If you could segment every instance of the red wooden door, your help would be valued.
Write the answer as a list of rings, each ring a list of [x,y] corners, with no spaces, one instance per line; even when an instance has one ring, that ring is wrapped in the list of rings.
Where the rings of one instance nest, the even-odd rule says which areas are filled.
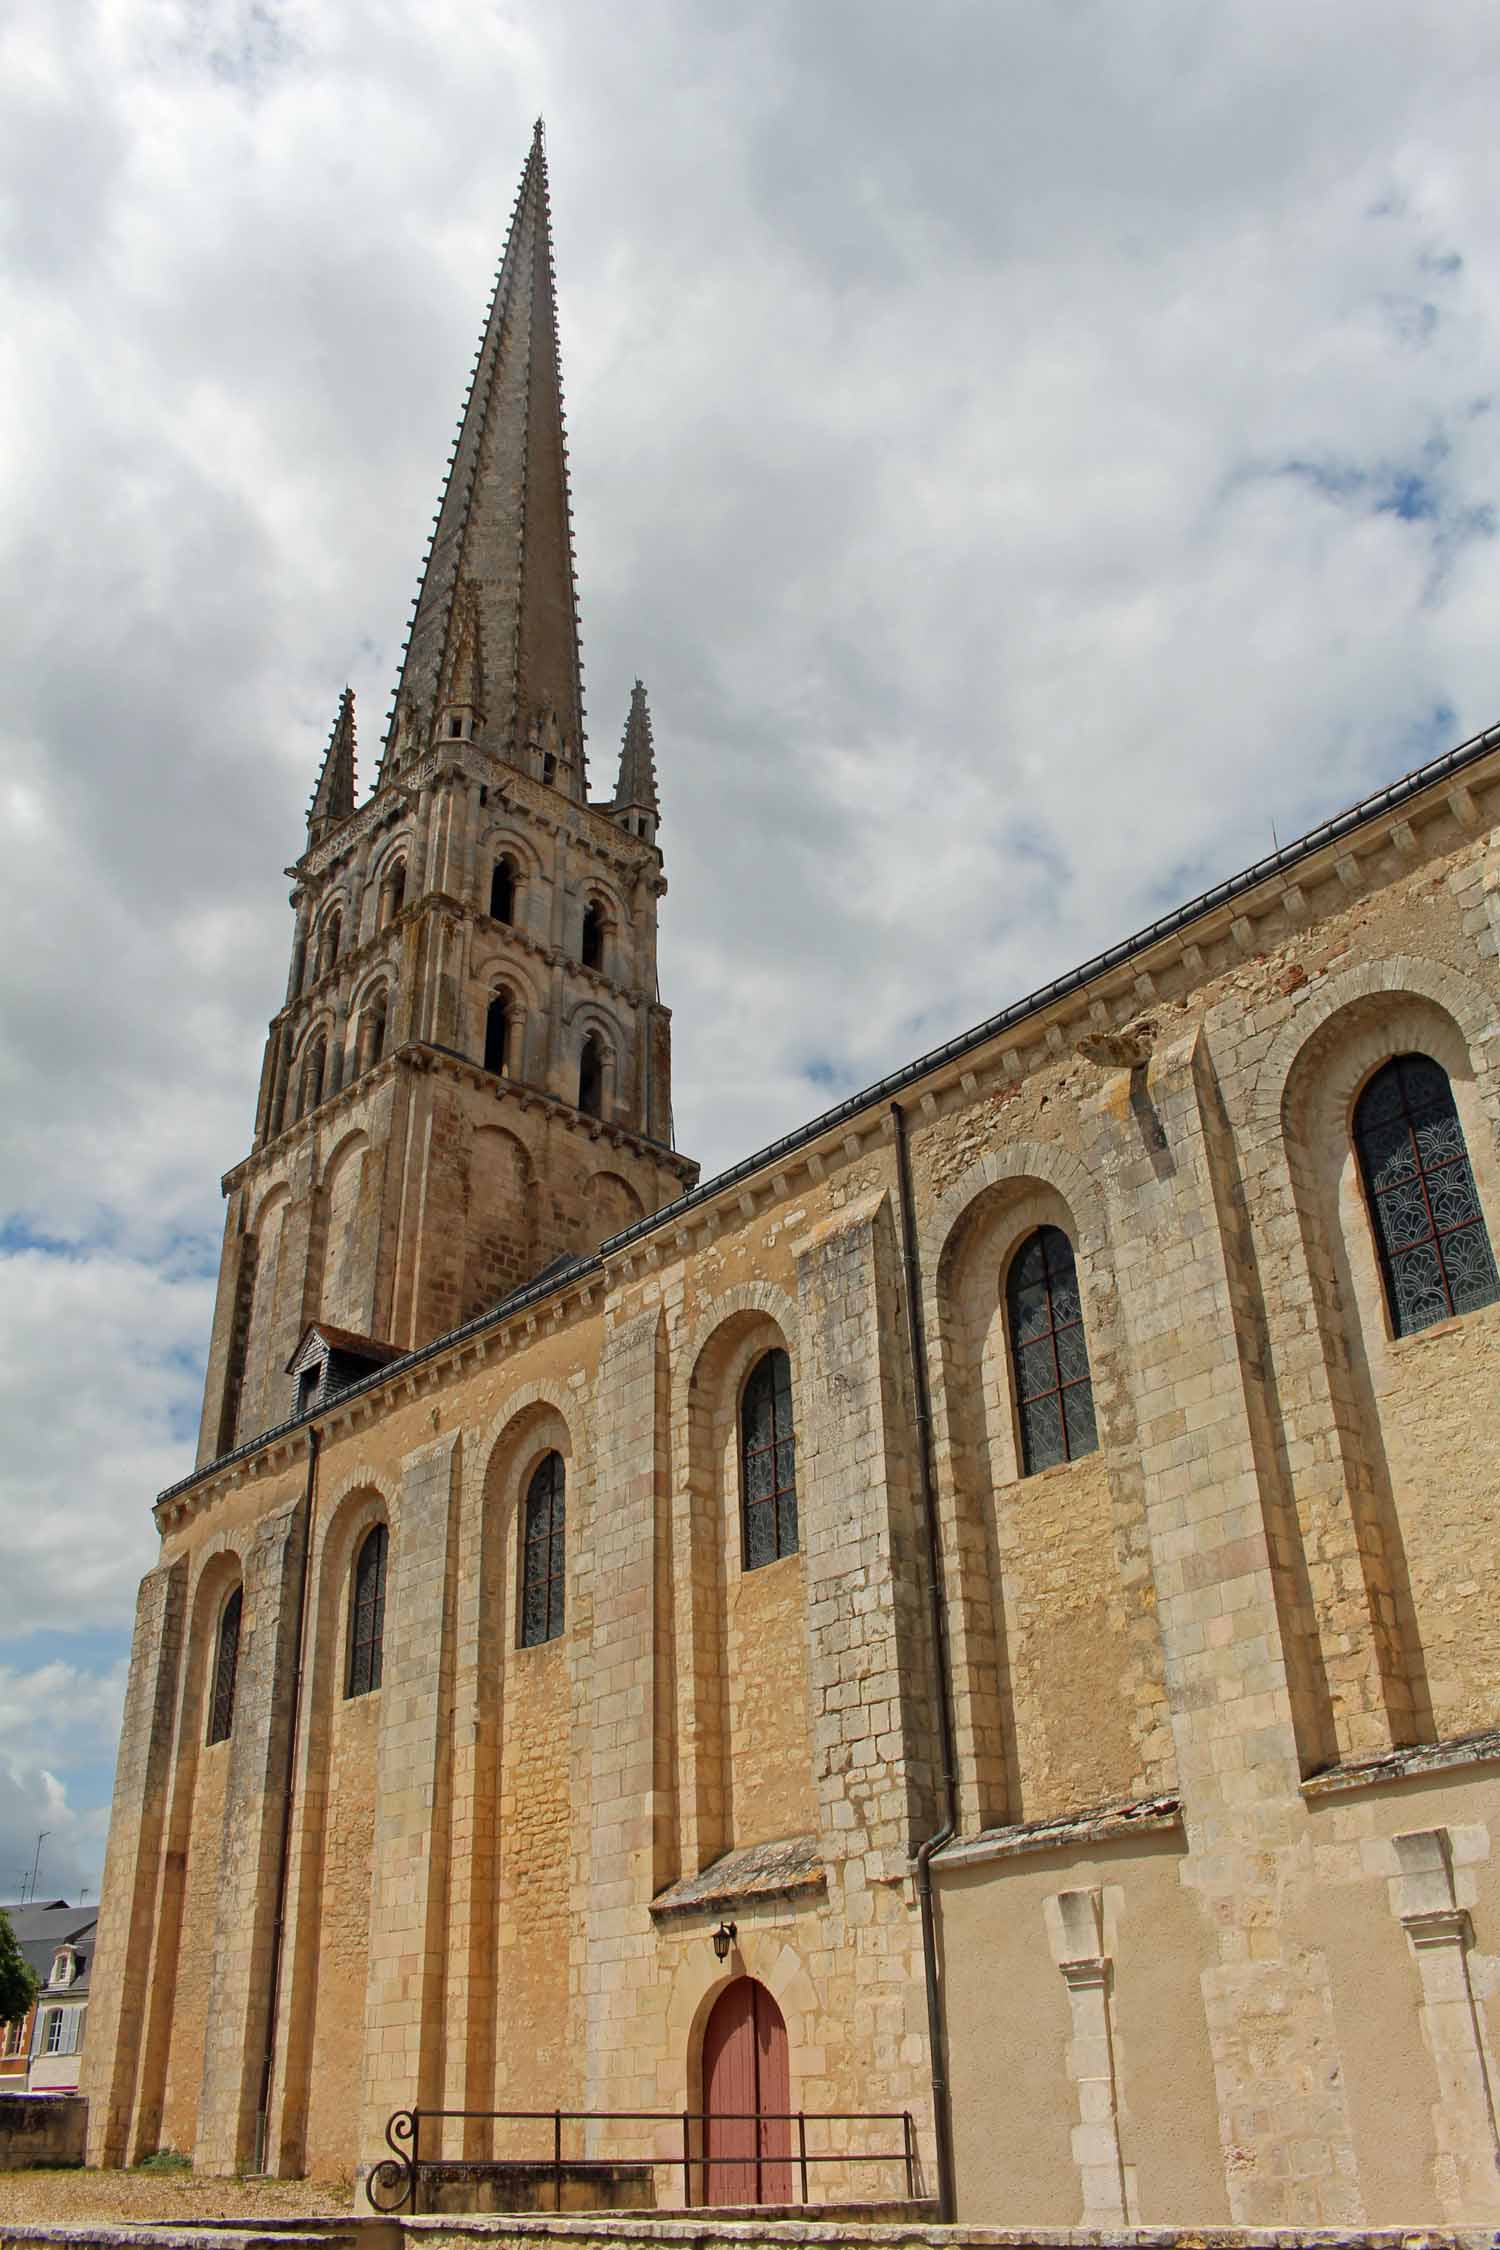
[[[741,1977],[728,1986],[715,2005],[705,2029],[702,2065],[705,2173],[702,2201],[715,2205],[782,2204],[791,2201],[789,2060],[785,2024],[773,1996],[753,1978]]]

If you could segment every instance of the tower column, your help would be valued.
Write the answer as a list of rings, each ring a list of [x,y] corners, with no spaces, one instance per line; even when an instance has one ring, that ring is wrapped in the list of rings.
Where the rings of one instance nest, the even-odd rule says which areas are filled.
[[[350,1003],[350,993],[347,985],[341,989],[336,1001],[329,1045],[327,1095],[337,1094],[355,1073],[354,1063],[346,1054]]]
[[[561,822],[555,830],[550,939],[555,963],[560,969],[569,959],[567,936],[572,902],[570,844]],[[553,976],[547,1022],[546,1086],[561,1099],[571,1099],[578,1089],[566,1087],[567,1061],[563,1013],[565,990],[562,974]]]
[[[375,918],[378,912],[378,898],[371,890],[368,879],[372,842],[371,832],[367,829],[356,845],[351,872],[355,926],[352,939],[355,945],[361,945],[374,934]]]
[[[286,993],[286,1004],[290,1005],[299,995],[305,974],[306,947],[310,915],[310,904],[307,892],[300,887],[294,895],[295,914],[294,937]]]

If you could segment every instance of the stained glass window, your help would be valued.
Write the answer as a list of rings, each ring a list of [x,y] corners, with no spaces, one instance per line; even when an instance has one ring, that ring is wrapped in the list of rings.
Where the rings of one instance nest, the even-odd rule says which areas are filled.
[[[382,1679],[383,1639],[388,1533],[385,1524],[376,1524],[368,1533],[359,1551],[352,1580],[350,1626],[350,1649],[347,1693],[350,1698],[379,1689]]]
[[[741,1408],[741,1441],[744,1568],[752,1569],[797,1552],[799,1541],[790,1363],[785,1350],[770,1349],[755,1365],[745,1386]]]
[[[1012,1261],[1006,1283],[1008,1325],[1020,1428],[1023,1472],[1028,1475],[1097,1450],[1098,1442],[1087,1348],[1073,1246],[1062,1229],[1049,1225],[1037,1229],[1021,1246]]]
[[[236,1587],[226,1602],[220,1618],[213,1679],[209,1726],[207,1740],[211,1744],[227,1740],[232,1730],[242,1609],[242,1589]]]
[[[1357,1104],[1354,1121],[1355,1145],[1378,1250],[1393,1330],[1399,1337],[1500,1299],[1500,1281],[1447,1073],[1430,1057],[1410,1052],[1392,1059],[1371,1078]]]
[[[562,1456],[554,1450],[545,1457],[532,1475],[526,1494],[523,1548],[521,1646],[536,1646],[560,1637],[564,1628],[565,1594],[565,1466]]]

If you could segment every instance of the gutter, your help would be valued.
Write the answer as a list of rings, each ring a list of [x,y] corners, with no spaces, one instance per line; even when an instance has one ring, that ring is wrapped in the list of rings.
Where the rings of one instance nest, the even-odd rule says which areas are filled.
[[[302,1504],[302,1537],[299,1564],[295,1643],[282,1814],[269,1971],[265,2041],[258,2098],[252,2172],[264,2174],[279,2015],[278,2006],[284,1950],[285,1911],[289,1877],[306,1642],[310,1559],[319,1444],[317,1428],[310,1426],[307,1431],[307,1472]]]
[[[918,1845],[915,1861],[927,2008],[939,2223],[951,2224],[955,2217],[955,2179],[942,1982],[939,1965],[936,1902],[931,1866],[933,1856],[952,1840],[960,1821],[943,1562],[933,1469],[931,1415],[911,1168],[905,1112],[893,1101],[889,1112],[894,1126],[905,1280],[906,1327],[913,1379],[921,1503],[926,1536],[929,1613],[945,1812],[941,1826]]]

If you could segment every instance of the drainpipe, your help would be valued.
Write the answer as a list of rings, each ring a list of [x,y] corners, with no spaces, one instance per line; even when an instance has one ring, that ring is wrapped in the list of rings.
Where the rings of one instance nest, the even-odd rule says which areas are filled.
[[[307,1471],[302,1504],[302,1524],[294,1662],[269,1975],[266,2031],[257,2114],[253,2173],[262,2173],[265,2165],[278,2017],[278,2003],[284,1947],[285,1909],[290,1867],[292,1830],[300,1724],[313,1515],[318,1455],[318,1432],[313,1425],[307,1429]]]
[[[913,1191],[905,1114],[899,1102],[890,1103],[896,1150],[904,1268],[906,1321],[916,1416],[920,1494],[927,1547],[927,1576],[945,1815],[942,1825],[919,1845],[916,1855],[916,1885],[921,1921],[940,2223],[953,2223],[956,2202],[946,2035],[937,1945],[936,1905],[931,1860],[958,1831],[959,1807],[943,1563],[934,1474],[931,1414]]]

